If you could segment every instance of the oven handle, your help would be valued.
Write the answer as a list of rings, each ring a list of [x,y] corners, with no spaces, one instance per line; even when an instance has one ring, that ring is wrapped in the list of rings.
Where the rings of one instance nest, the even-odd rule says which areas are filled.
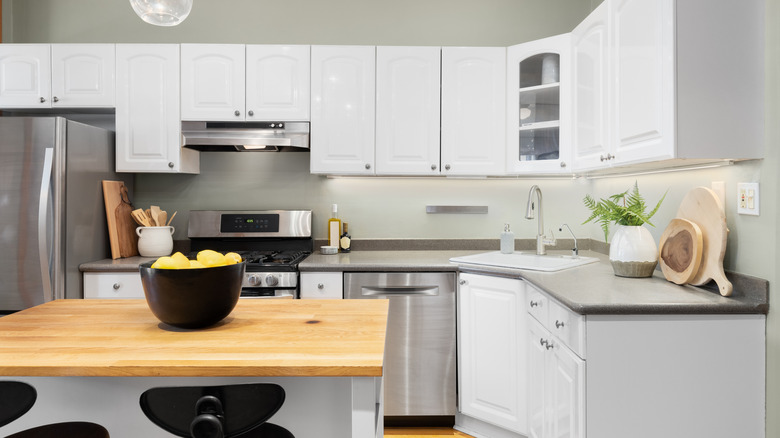
[[[387,297],[402,296],[437,296],[439,293],[439,286],[410,286],[388,287],[375,287],[363,286],[361,289],[361,295],[364,296]]]

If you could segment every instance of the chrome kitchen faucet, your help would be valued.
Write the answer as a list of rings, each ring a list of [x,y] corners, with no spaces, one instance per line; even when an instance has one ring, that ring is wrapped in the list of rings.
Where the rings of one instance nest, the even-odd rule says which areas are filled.
[[[545,245],[555,245],[557,240],[553,237],[548,239],[544,234],[542,207],[542,195],[541,190],[537,185],[533,185],[529,192],[528,200],[525,218],[530,220],[534,219],[534,207],[533,196],[535,192],[537,196],[539,208],[538,209],[538,230],[536,238],[537,242],[536,255],[546,255]]]

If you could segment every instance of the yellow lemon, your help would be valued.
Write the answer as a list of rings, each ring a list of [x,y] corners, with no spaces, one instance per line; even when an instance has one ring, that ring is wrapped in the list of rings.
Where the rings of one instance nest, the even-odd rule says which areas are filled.
[[[211,250],[201,250],[197,255],[197,260],[206,267],[210,267],[221,266],[226,264],[225,256],[218,252]]]
[[[184,255],[180,252],[176,252],[171,256],[171,260],[172,258],[176,264],[177,268],[181,269],[185,269],[190,267],[190,260]]]
[[[196,260],[192,260],[190,261],[189,262],[189,268],[197,269],[200,268],[205,268],[205,266],[200,262]]]
[[[229,252],[225,254],[225,257],[227,264],[231,264],[240,263],[242,260],[241,256],[237,253],[233,252]]]
[[[177,269],[178,267],[176,261],[172,257],[164,256],[159,258],[153,263],[152,268],[161,269]]]

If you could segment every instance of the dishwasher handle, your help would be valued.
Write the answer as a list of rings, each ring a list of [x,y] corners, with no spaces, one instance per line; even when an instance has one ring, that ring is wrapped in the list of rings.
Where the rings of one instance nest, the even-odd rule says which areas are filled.
[[[385,297],[408,296],[435,296],[439,295],[439,286],[401,286],[395,287],[391,286],[385,287],[381,287],[361,286],[361,296]]]

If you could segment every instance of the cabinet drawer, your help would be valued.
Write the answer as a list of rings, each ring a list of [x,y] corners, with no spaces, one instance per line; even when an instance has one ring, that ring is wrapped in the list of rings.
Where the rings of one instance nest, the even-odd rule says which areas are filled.
[[[585,358],[585,317],[574,312],[562,305],[550,299],[548,303],[548,323],[545,325],[551,333],[583,359]]]
[[[546,295],[530,286],[526,302],[526,308],[529,313],[541,323],[546,326],[548,321],[548,309],[550,300]]]
[[[114,272],[112,273],[84,273],[84,298],[88,299],[135,298],[145,298],[141,281],[140,273],[136,272]]]
[[[339,272],[317,273],[301,272],[300,277],[301,284],[300,291],[300,299],[343,299],[343,274]]]

